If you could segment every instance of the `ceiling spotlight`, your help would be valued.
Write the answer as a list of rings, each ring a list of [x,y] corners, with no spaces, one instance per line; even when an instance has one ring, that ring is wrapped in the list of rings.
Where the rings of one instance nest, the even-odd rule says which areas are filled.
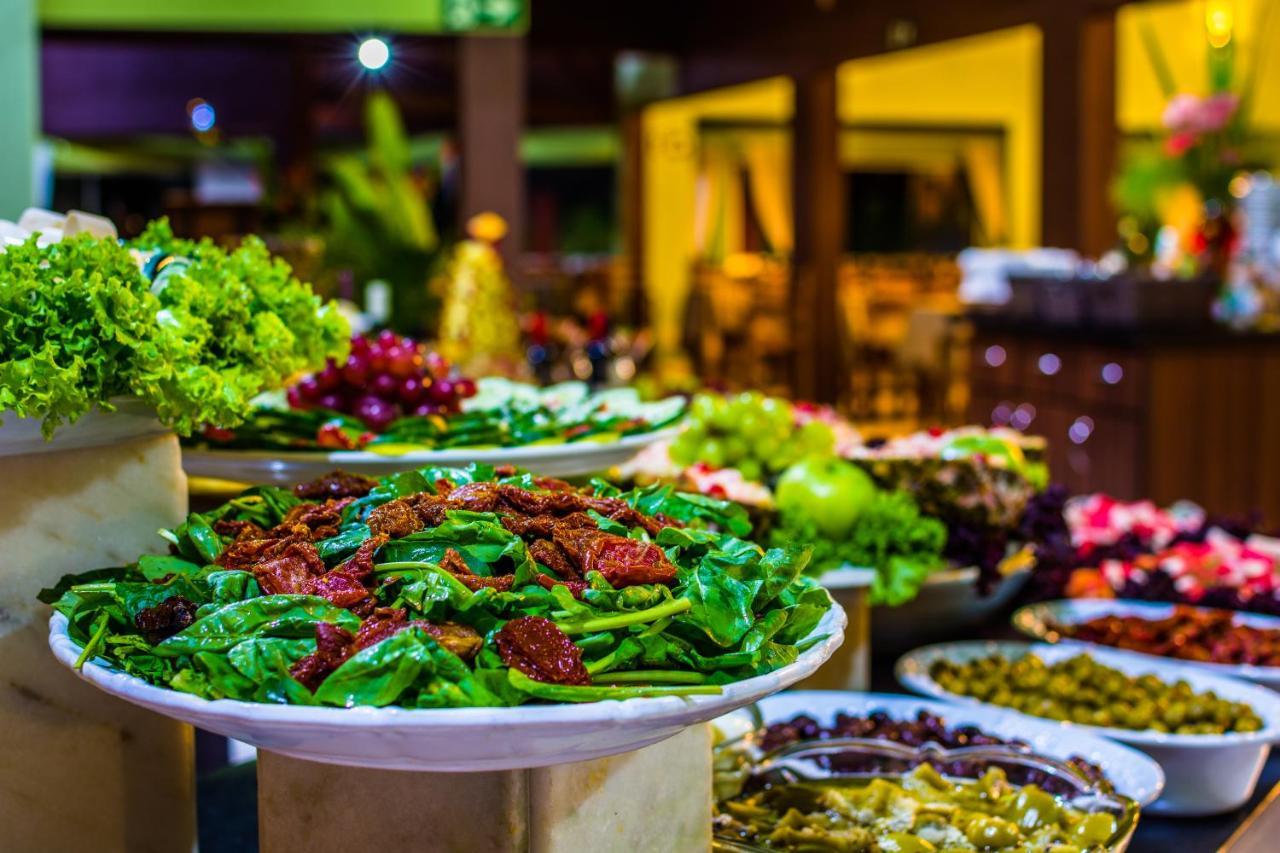
[[[190,112],[190,119],[193,129],[199,132],[204,133],[210,131],[216,123],[216,113],[212,105],[205,102],[201,102],[193,107]]]
[[[371,71],[377,71],[386,66],[390,58],[390,48],[386,41],[377,37],[369,37],[360,43],[357,54],[358,59],[362,66]]]

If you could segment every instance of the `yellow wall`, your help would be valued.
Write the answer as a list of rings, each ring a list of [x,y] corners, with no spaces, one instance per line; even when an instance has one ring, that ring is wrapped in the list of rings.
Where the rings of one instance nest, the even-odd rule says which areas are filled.
[[[932,125],[997,125],[1004,128],[1011,244],[1020,247],[1037,245],[1040,233],[1041,101],[1041,35],[1038,27],[1026,26],[845,63],[839,69],[841,120],[846,123],[892,124],[917,127]]]
[[[1207,87],[1205,24],[1206,0],[1180,0],[1176,2],[1143,3],[1124,6],[1117,11],[1117,120],[1122,131],[1130,133],[1149,132],[1159,129],[1165,98],[1141,40],[1140,29],[1145,21],[1155,32],[1179,90],[1203,95]],[[1256,45],[1265,45],[1257,79],[1252,117],[1253,125],[1271,133],[1280,130],[1280,56],[1274,55],[1280,46],[1280,4],[1273,0],[1217,0],[1231,11],[1234,21],[1232,40],[1235,45],[1238,67],[1247,68],[1254,58]],[[1272,7],[1265,17],[1259,14],[1268,4]]]
[[[1004,127],[1010,243],[1022,247],[1038,244],[1040,228],[1040,92],[1041,35],[1037,27],[1028,26],[847,63],[839,68],[839,113],[844,123],[888,123],[912,127],[971,125]],[[793,110],[793,88],[787,78],[777,78],[654,104],[644,111],[645,275],[657,342],[661,352],[677,352],[682,318],[691,285],[699,150],[698,122],[709,120],[729,122],[790,122]],[[856,152],[843,152],[846,160],[856,159]]]
[[[645,283],[657,346],[663,355],[678,352],[682,317],[691,286],[691,269],[694,258],[695,200],[699,153],[698,123],[705,120],[790,122],[793,103],[793,86],[787,78],[776,78],[709,93],[666,101],[647,107],[643,114],[645,151],[644,162],[644,257]]]

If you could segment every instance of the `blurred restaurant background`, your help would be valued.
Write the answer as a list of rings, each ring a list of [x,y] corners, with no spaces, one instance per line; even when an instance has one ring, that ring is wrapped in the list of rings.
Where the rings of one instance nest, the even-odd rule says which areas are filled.
[[[1273,0],[875,2],[754,0],[601,4],[587,0],[275,0],[268,2],[0,0],[0,217],[15,219],[26,206],[103,212],[126,237],[164,215],[178,234],[227,241],[258,232],[324,294],[346,299],[406,333],[437,334],[445,296],[433,285],[460,239],[496,241],[506,268],[497,272],[514,283],[529,375],[649,384],[653,389],[746,388],[834,405],[869,437],[968,423],[1007,425],[1048,437],[1051,469],[1072,490],[1167,502],[1189,497],[1222,512],[1254,512],[1280,524],[1280,184],[1280,65],[1266,48],[1280,43],[1280,10]]]

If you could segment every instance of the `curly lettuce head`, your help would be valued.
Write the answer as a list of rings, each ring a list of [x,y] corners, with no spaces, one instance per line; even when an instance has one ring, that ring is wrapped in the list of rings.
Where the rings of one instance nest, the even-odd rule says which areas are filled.
[[[112,397],[133,395],[155,408],[161,421],[184,435],[204,424],[233,427],[249,413],[253,396],[284,383],[293,373],[319,367],[329,355],[343,356],[350,331],[334,306],[323,302],[255,237],[228,253],[207,240],[198,243],[174,239],[165,221],[155,222],[133,246],[183,255],[190,263],[153,290],[126,245],[81,235],[41,248],[33,238],[0,254],[0,411],[10,410],[22,417],[42,418],[46,438],[63,422],[73,422],[95,405],[109,410]]]

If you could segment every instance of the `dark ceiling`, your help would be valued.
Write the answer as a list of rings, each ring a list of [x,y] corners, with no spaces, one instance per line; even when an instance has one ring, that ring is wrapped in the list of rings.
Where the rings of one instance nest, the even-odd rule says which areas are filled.
[[[602,3],[597,0],[540,0],[534,3],[527,48],[527,122],[530,126],[607,123],[617,117],[613,64],[620,50],[668,54],[678,61],[681,91],[695,91],[783,73],[795,73],[890,49],[889,32],[912,35],[910,43],[926,43],[1074,13],[1081,9],[1116,6],[1118,0],[893,0],[656,0]],[[103,140],[145,133],[186,133],[185,104],[195,96],[215,104],[220,125],[228,134],[267,135],[287,141],[308,134],[328,141],[360,136],[359,92],[371,82],[354,65],[356,35],[145,34],[45,31],[42,57],[43,125],[46,133],[70,138]],[[452,128],[456,118],[456,39],[403,36],[393,39],[394,67],[380,79],[395,94],[412,132]]]

